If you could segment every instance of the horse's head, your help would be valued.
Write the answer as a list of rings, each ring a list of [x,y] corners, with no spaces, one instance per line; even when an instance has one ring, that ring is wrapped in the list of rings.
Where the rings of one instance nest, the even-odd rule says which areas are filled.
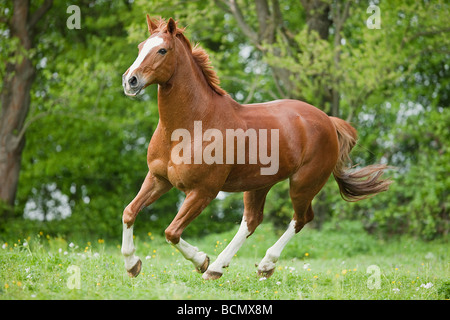
[[[175,41],[175,37],[177,29],[176,23],[171,17],[164,29],[156,25],[147,14],[147,19],[148,29],[151,35],[138,46],[139,51],[138,56],[134,62],[123,75],[122,80],[122,84],[124,89],[124,93],[129,96],[136,96],[143,88],[155,83],[162,84],[168,81],[174,72],[176,59],[174,51]]]

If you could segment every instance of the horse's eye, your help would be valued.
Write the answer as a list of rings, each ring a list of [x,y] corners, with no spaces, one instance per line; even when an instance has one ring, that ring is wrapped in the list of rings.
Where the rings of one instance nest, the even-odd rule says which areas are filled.
[[[158,52],[159,54],[164,55],[167,53],[167,50],[163,48],[161,48]]]

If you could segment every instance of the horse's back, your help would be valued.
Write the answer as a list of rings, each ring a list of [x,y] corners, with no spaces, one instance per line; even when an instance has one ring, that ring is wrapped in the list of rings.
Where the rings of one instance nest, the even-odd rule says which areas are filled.
[[[239,116],[243,120],[247,129],[256,129],[279,130],[278,140],[279,170],[271,177],[258,175],[259,168],[250,166],[236,166],[231,172],[227,181],[225,191],[243,191],[237,185],[243,184],[252,186],[254,190],[285,179],[291,176],[303,166],[309,163],[314,163],[314,166],[323,166],[325,170],[331,172],[337,158],[338,149],[336,130],[333,123],[325,113],[319,109],[302,101],[285,99],[262,103],[243,105],[239,110]],[[251,177],[250,182],[246,177]]]
[[[278,128],[280,131],[280,136],[290,140],[292,144],[297,144],[297,148],[309,145],[327,143],[323,140],[332,140],[337,143],[336,128],[328,115],[321,110],[303,101],[287,99],[283,99],[262,103],[243,105],[241,111],[242,116],[246,121],[248,127],[261,128]]]
[[[282,123],[285,133],[293,143],[289,143],[291,148],[296,148],[301,150],[301,155],[300,159],[297,163],[303,165],[308,162],[313,162],[320,163],[324,167],[334,168],[338,153],[338,139],[335,125],[327,114],[318,108],[303,101],[286,99],[282,100],[278,100],[262,104],[265,108],[273,108],[273,113],[277,114],[280,123]],[[293,138],[297,133],[298,139]]]
[[[281,99],[268,102],[242,105],[242,110],[244,114],[251,113],[258,117],[258,113],[268,114],[275,115],[279,118],[283,120],[290,117],[296,116],[300,116],[308,121],[316,119],[318,120],[325,121],[327,124],[332,125],[331,121],[330,121],[328,116],[321,110],[316,107],[305,102],[299,100],[287,99]]]

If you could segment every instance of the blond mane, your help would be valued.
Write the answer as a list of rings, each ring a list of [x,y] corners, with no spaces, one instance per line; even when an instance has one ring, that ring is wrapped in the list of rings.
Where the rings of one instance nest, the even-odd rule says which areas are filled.
[[[228,93],[220,87],[220,81],[210,61],[209,56],[205,50],[200,47],[198,43],[193,47],[188,39],[184,35],[185,28],[179,28],[177,25],[177,29],[175,33],[176,36],[187,45],[192,54],[193,59],[200,68],[209,86],[218,94],[222,96],[226,95]],[[159,18],[159,21],[153,21],[158,27],[152,31],[154,32],[163,32],[167,30],[167,24],[164,18]]]

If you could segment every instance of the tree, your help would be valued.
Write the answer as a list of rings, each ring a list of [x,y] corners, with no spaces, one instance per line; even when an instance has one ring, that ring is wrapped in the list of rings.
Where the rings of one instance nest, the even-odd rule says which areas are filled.
[[[338,223],[344,218],[361,220],[369,230],[378,230],[384,234],[405,232],[430,238],[448,231],[448,201],[449,179],[445,179],[448,165],[448,136],[450,77],[448,28],[445,23],[450,9],[444,1],[422,2],[408,0],[378,3],[381,9],[381,29],[367,29],[367,3],[358,1],[312,0],[224,0],[187,2],[178,0],[156,1],[80,1],[81,30],[66,28],[68,1],[53,2],[52,15],[46,14],[34,26],[34,46],[26,51],[17,37],[12,37],[9,27],[13,16],[13,3],[0,0],[3,5],[0,11],[0,76],[5,80],[7,65],[11,68],[24,57],[30,59],[34,72],[29,98],[29,109],[21,128],[13,130],[10,139],[26,135],[28,143],[22,152],[20,180],[15,203],[15,219],[9,218],[7,231],[16,236],[30,228],[52,234],[96,234],[102,237],[119,237],[121,230],[120,218],[123,208],[135,195],[146,173],[146,148],[158,121],[156,87],[149,87],[138,99],[132,100],[124,96],[121,86],[121,75],[137,56],[137,44],[148,36],[144,14],[177,19],[193,43],[199,42],[208,53],[225,90],[240,103],[262,102],[284,97],[301,99],[313,104],[330,114],[338,114],[353,123],[358,129],[360,140],[352,154],[355,164],[364,165],[382,160],[398,168],[392,175],[395,181],[389,192],[356,204],[349,204],[341,200],[333,180],[314,202],[317,224],[332,219]],[[216,199],[187,231],[193,236],[220,231],[235,224],[242,214],[242,194],[230,194],[224,200]],[[138,216],[137,233],[162,232],[173,217],[183,197],[175,188]],[[275,186],[267,196],[265,211],[266,220],[283,229],[292,216],[286,181]],[[29,16],[33,16],[46,0],[29,5]],[[0,86],[1,92],[8,83],[3,81]]]
[[[36,25],[51,8],[53,0],[45,0],[40,6],[33,10],[29,0],[14,0],[12,8],[3,7],[1,19],[2,24],[6,25],[6,31],[9,35],[8,40],[10,46],[8,52],[1,51],[5,56],[5,64],[2,68],[2,73],[3,82],[0,95],[1,102],[0,121],[0,202],[4,202],[11,207],[14,206],[21,164],[21,158],[25,143],[25,134],[26,130],[33,119],[26,120],[30,106],[30,90],[35,77],[35,67],[32,61],[32,50],[36,45],[35,41],[38,35]]]
[[[282,3],[283,10],[278,0],[255,0],[255,7],[246,7],[244,13],[240,4],[234,0],[216,0],[217,4],[234,16],[241,30],[255,47],[262,52],[272,71],[279,97],[284,98],[295,98],[307,101],[308,96],[302,92],[294,79],[296,74],[288,67],[269,61],[276,56],[287,56],[293,59],[294,63],[299,64],[298,54],[303,53],[309,44],[299,42],[296,38],[299,28],[307,30],[307,34],[317,34],[319,40],[328,41],[332,28],[334,37],[331,48],[334,66],[338,67],[340,58],[341,32],[348,15],[351,1],[344,1],[304,0],[300,1],[301,6],[291,1]],[[330,115],[339,116],[339,93],[336,86],[326,85],[319,85],[315,92],[319,99],[314,103],[327,110]],[[257,24],[252,22],[252,13],[256,14]],[[320,75],[314,75],[313,78],[320,79]]]

